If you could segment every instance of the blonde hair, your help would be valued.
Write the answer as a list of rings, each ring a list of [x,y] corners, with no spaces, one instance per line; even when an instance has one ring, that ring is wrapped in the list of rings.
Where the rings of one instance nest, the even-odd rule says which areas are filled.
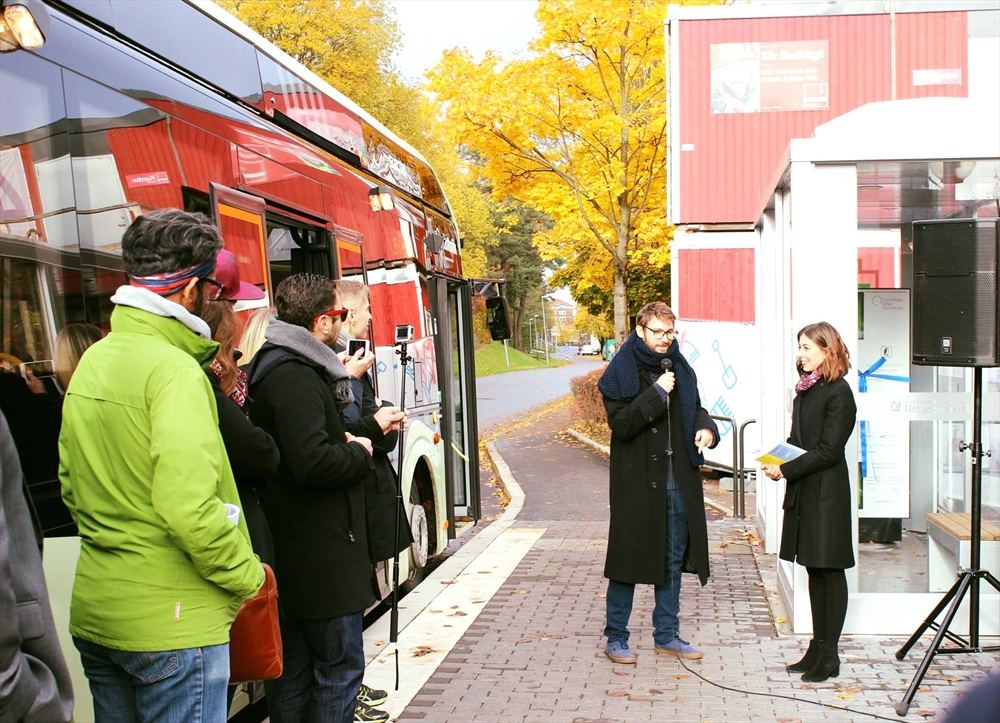
[[[266,341],[265,332],[270,319],[274,314],[274,310],[268,306],[255,310],[246,322],[238,347],[243,355],[240,360],[241,364],[247,364],[253,357]]]
[[[350,280],[336,280],[334,284],[339,301],[344,307],[352,311],[357,311],[359,307],[363,305],[363,302],[369,299],[369,292],[367,287],[361,282]]]
[[[63,390],[67,389],[72,376],[76,369],[84,352],[93,344],[102,339],[104,335],[102,330],[95,325],[84,323],[69,323],[57,335],[55,342],[53,363],[57,382]]]
[[[800,341],[803,335],[819,346],[827,355],[822,366],[823,378],[829,383],[846,376],[851,364],[848,350],[841,337],[834,327],[826,322],[819,322],[806,326],[798,332],[796,339]],[[797,359],[796,368],[800,375],[805,372]]]

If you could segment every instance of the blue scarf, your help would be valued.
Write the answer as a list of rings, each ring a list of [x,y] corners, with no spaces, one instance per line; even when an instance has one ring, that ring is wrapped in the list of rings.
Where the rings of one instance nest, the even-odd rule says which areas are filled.
[[[661,360],[668,358],[673,362],[672,370],[675,375],[675,390],[680,402],[681,417],[688,455],[693,465],[700,466],[704,464],[704,457],[699,452],[694,442],[696,417],[698,409],[697,379],[694,371],[679,350],[679,345],[676,338],[665,353],[654,352],[633,332],[612,359],[598,383],[598,387],[603,396],[618,401],[630,401],[640,394],[640,372],[645,371],[657,377],[662,373]]]

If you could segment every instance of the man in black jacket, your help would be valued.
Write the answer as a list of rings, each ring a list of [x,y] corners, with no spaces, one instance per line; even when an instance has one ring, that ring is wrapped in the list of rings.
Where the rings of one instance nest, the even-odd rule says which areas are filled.
[[[680,353],[676,337],[674,312],[662,301],[644,305],[637,317],[637,327],[615,355],[599,382],[611,430],[610,497],[611,516],[605,574],[609,581],[607,595],[606,655],[616,664],[635,664],[636,657],[629,645],[628,625],[636,583],[654,584],[655,605],[653,615],[655,652],[690,659],[702,658],[701,652],[679,636],[679,598],[682,570],[697,572],[703,586],[709,575],[706,522],[700,465],[705,462],[701,450],[718,445],[718,428],[700,403],[695,373]]]
[[[347,312],[339,306],[331,279],[311,274],[297,274],[284,279],[274,293],[277,317],[268,324],[265,343],[247,369],[254,402],[250,419],[274,438],[282,458],[261,499],[274,539],[276,575],[280,594],[284,671],[275,684],[269,706],[271,723],[325,722],[352,723],[364,667],[362,620],[364,610],[375,601],[375,587],[367,544],[363,481],[373,469],[371,439],[346,434],[340,413],[352,402],[351,379],[333,348]]]

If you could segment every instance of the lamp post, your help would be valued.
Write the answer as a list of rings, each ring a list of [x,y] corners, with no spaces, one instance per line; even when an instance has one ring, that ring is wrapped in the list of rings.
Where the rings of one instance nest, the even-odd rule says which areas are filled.
[[[541,298],[543,333],[543,338],[545,346],[545,354],[546,364],[549,364],[549,342],[545,317],[545,302],[551,299],[551,297],[543,294]]]

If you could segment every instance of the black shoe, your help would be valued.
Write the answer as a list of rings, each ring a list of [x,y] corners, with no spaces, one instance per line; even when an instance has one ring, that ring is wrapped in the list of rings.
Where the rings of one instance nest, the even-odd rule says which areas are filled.
[[[388,693],[383,690],[374,689],[362,683],[357,697],[358,701],[371,707],[375,707],[386,702],[388,698]]]
[[[818,660],[823,644],[821,640],[812,639],[809,644],[807,651],[801,660],[792,664],[786,665],[786,671],[793,673],[805,673],[811,671]]]
[[[377,722],[381,723],[389,720],[389,714],[383,711],[379,710],[359,701],[356,708],[354,718],[355,723],[364,723]]]
[[[840,663],[836,646],[831,647],[824,645],[822,649],[818,660],[812,670],[802,675],[801,680],[809,683],[818,682],[822,682],[830,678],[835,678],[839,676]]]

